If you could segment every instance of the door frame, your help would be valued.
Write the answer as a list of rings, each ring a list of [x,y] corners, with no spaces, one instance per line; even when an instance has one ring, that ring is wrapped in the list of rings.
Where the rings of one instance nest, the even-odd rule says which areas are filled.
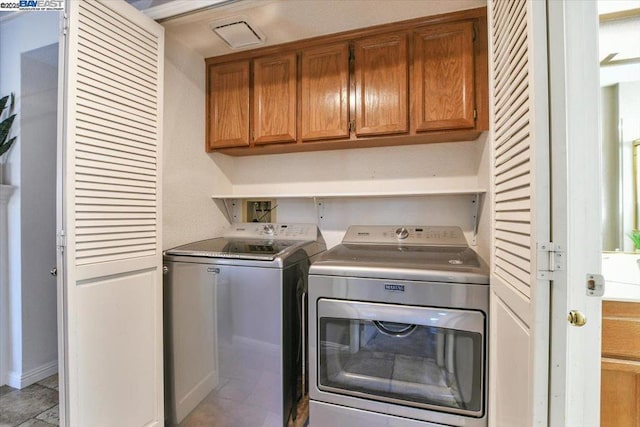
[[[58,348],[58,377],[59,399],[59,426],[67,426],[68,401],[67,370],[67,338],[65,333],[67,322],[66,293],[65,286],[65,260],[64,255],[65,238],[63,233],[66,217],[64,209],[66,205],[64,188],[64,178],[66,170],[65,153],[65,119],[67,115],[66,107],[67,103],[66,97],[67,65],[67,38],[66,34],[68,22],[68,4],[66,4],[65,9],[60,15],[60,29],[58,51],[58,106],[57,129],[57,149],[56,198],[57,202],[56,211],[56,226],[57,312]]]
[[[569,425],[598,426],[600,421],[600,384],[601,298],[588,296],[586,290],[587,274],[601,274],[601,184],[599,134],[599,94],[598,25],[597,2],[547,1],[548,10],[550,127],[551,137],[552,241],[559,246],[564,263],[561,271],[555,272],[552,283],[549,410],[549,425],[553,427]],[[572,327],[567,321],[568,311],[579,310],[587,317],[587,324],[582,327]]]

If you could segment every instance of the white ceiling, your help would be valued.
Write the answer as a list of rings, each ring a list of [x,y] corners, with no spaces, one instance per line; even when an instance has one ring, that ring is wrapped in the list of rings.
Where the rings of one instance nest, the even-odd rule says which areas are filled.
[[[266,36],[266,45],[272,45],[381,24],[448,12],[485,6],[487,0],[242,0],[223,6],[168,20],[161,23],[166,29],[166,33],[201,54],[204,58],[236,52],[231,49],[216,35],[209,28],[209,23],[242,14],[253,25],[257,26]]]

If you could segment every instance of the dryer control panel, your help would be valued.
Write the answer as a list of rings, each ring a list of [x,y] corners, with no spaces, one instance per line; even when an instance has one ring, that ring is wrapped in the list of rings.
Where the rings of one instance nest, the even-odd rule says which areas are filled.
[[[343,244],[357,244],[361,243],[370,244],[400,244],[426,246],[469,246],[460,227],[452,226],[410,226],[406,225],[388,226],[362,226],[358,225],[349,227],[342,241]]]
[[[222,237],[233,239],[253,239],[276,240],[307,241],[316,241],[318,234],[318,230],[316,224],[289,224],[259,223],[233,223],[228,231]]]

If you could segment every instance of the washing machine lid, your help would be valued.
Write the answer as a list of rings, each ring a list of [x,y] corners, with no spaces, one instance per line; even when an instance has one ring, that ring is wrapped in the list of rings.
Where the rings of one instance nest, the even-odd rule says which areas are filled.
[[[324,243],[315,224],[310,224],[234,223],[223,233],[223,237],[214,238],[191,243],[165,251],[166,255],[250,260],[267,261],[273,261],[280,257],[284,257],[302,247],[309,248],[312,243],[321,243],[321,248],[316,251],[324,250]]]
[[[257,260],[271,261],[291,249],[302,245],[305,242],[297,241],[290,241],[280,240],[276,241],[259,239],[235,240],[221,237],[195,242],[174,248],[166,251],[166,255],[192,256],[196,257],[225,258]]]
[[[488,267],[475,251],[468,247],[462,231],[457,227],[387,226],[357,226],[349,228],[341,244],[324,253],[311,267],[309,274],[336,276],[406,280],[437,281],[452,283],[489,284]]]

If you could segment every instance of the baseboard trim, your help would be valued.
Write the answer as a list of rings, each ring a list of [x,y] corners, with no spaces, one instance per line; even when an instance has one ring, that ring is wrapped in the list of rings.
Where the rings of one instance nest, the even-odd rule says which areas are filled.
[[[58,371],[58,364],[57,360],[42,365],[27,372],[21,373],[12,371],[8,373],[6,383],[11,387],[21,389],[33,384],[48,377],[57,373]]]

